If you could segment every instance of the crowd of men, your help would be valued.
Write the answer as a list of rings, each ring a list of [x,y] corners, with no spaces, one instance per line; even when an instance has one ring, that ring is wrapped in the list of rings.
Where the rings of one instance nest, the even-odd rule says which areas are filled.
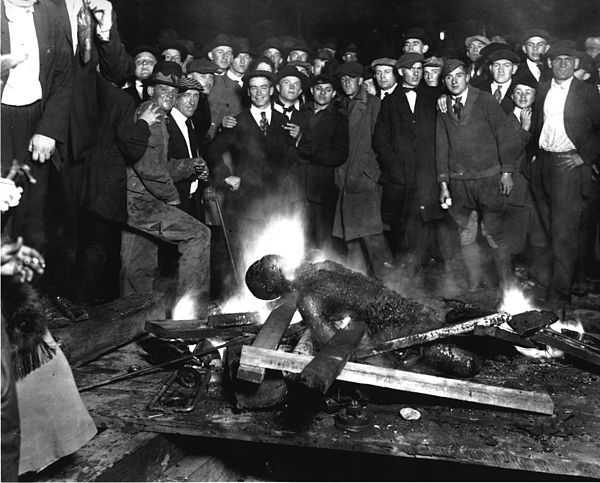
[[[333,38],[314,50],[304,40],[269,38],[255,48],[245,39],[220,34],[200,51],[189,52],[184,41],[126,49],[121,41],[112,5],[106,0],[95,0],[82,9],[77,1],[3,1],[2,6],[3,64],[2,119],[2,174],[23,187],[22,201],[2,218],[4,235],[21,236],[48,261],[43,289],[87,302],[156,289],[157,274],[176,272],[176,295],[192,291],[204,304],[223,295],[233,283],[231,266],[240,263],[244,246],[272,213],[304,213],[308,244],[382,280],[399,271],[408,278],[436,257],[449,273],[463,265],[471,291],[490,283],[483,260],[491,254],[501,289],[514,283],[515,262],[526,263],[530,282],[547,287],[547,301],[569,302],[572,294],[586,295],[585,272],[597,261],[598,227],[599,97],[600,37],[588,37],[579,51],[575,42],[557,39],[542,29],[529,30],[512,46],[503,37],[469,36],[461,52],[447,47],[434,52],[423,28],[407,29],[399,57],[380,57],[364,66],[354,43],[339,51]]]
[[[600,197],[600,36],[589,36],[581,46],[537,28],[524,32],[513,46],[502,37],[469,36],[460,51],[447,47],[434,52],[424,29],[414,27],[404,32],[402,52],[365,63],[355,43],[339,51],[333,38],[313,50],[306,41],[289,37],[268,39],[254,49],[246,39],[221,34],[194,53],[186,40],[126,49],[120,38],[114,10],[109,0],[2,0],[1,174],[3,309],[11,343],[35,311],[15,316],[19,298],[5,296],[5,277],[36,283],[41,292],[87,302],[99,302],[134,293],[172,290],[177,298],[190,292],[204,310],[236,289],[244,251],[272,215],[303,214],[309,248],[322,250],[328,255],[387,283],[399,275],[410,280],[434,259],[446,274],[467,273],[465,290],[474,291],[496,282],[502,290],[514,283],[516,267],[522,279],[547,289],[542,302],[551,309],[570,302],[572,295],[587,296],[590,278],[598,277]],[[31,347],[46,347],[44,355],[64,368],[68,389],[57,391],[63,399],[56,407],[78,407],[81,428],[73,426],[69,410],[50,417],[36,404],[46,374],[31,366],[16,383],[21,415],[26,415],[18,473],[39,469],[60,456],[54,434],[65,436],[70,453],[94,435],[95,428],[77,395],[66,361],[48,332],[40,326]],[[5,432],[18,447],[18,417],[5,410],[5,355],[14,352],[3,335],[3,479],[14,478],[17,470],[5,443]],[[497,276],[490,278],[485,259],[492,259]],[[172,276],[172,287],[159,285]]]

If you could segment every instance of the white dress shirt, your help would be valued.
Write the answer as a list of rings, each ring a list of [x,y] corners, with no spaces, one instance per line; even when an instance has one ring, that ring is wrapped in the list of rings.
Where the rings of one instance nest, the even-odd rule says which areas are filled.
[[[417,94],[414,89],[405,92],[406,97],[410,108],[414,114],[417,95]]]
[[[9,32],[11,54],[18,58],[26,59],[9,71],[9,75],[3,90],[1,102],[6,105],[21,106],[32,104],[42,98],[42,88],[39,80],[40,72],[40,66],[39,49],[33,16],[33,8],[18,7],[8,2],[4,2]]]
[[[284,109],[280,103],[279,102],[274,102],[273,104],[273,108],[277,111],[287,116],[290,121],[292,116],[293,112],[289,111],[284,111]],[[299,111],[300,109],[300,101],[298,98],[294,103],[293,108],[294,106],[294,109]]]
[[[529,69],[538,82],[539,82],[541,75],[541,70],[538,65],[538,64],[534,62],[527,58],[526,62]]]
[[[576,149],[566,132],[564,122],[564,110],[567,96],[573,77],[559,84],[553,79],[544,103],[544,123],[540,135],[539,147],[544,150],[550,152],[564,152]]]
[[[390,88],[386,90],[381,90],[380,93],[380,97],[382,100],[389,95],[393,93],[398,84],[396,83],[395,85]]]
[[[510,85],[510,82],[506,82],[502,84],[498,84],[497,82],[493,81],[491,85],[491,94],[494,95],[498,87],[500,87],[501,94],[501,98],[500,100],[501,102],[504,98]]]
[[[171,115],[182,133],[187,145],[189,157],[191,158],[195,156],[192,153],[191,148],[188,131],[187,127],[186,122],[188,118],[181,113],[175,106],[171,111]]]

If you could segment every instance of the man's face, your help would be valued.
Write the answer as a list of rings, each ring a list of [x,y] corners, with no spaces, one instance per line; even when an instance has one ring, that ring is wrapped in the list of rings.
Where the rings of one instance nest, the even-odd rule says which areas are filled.
[[[600,55],[600,37],[587,37],[585,43],[585,52],[593,58],[595,58],[599,53]]]
[[[535,96],[536,90],[529,86],[521,84],[517,84],[515,87],[511,97],[513,101],[516,106],[522,109],[531,106],[535,100]]]
[[[357,53],[353,52],[345,52],[342,57],[342,60],[345,62],[357,62],[358,60],[358,58]]]
[[[415,62],[410,68],[402,67],[399,72],[403,79],[403,83],[408,87],[416,87],[420,82],[422,78],[423,74],[423,66],[421,62]]]
[[[231,70],[238,75],[242,75],[246,73],[248,69],[250,63],[252,59],[248,53],[240,53],[235,57],[233,59],[231,65]]]
[[[329,105],[336,94],[336,92],[332,85],[333,84],[318,84],[311,88],[315,104],[322,107],[325,107]]]
[[[379,86],[382,90],[386,90],[392,87],[396,84],[396,79],[394,75],[394,71],[393,67],[389,66],[381,65],[376,65],[375,68],[375,78]]]
[[[424,44],[422,40],[414,38],[409,38],[405,40],[403,48],[404,53],[415,52],[413,53],[425,54],[428,50],[428,45]]]
[[[281,52],[278,49],[274,48],[269,48],[264,51],[264,55],[270,59],[273,63],[276,66],[282,65],[281,64],[283,60]]]
[[[300,50],[293,50],[289,53],[288,58],[288,62],[294,61],[296,60],[304,62],[308,62],[308,53],[304,51]]]
[[[518,66],[514,64],[509,60],[505,59],[500,59],[493,62],[490,66],[490,70],[492,74],[493,80],[499,84],[503,84],[510,81],[513,75],[516,71]]]
[[[227,70],[230,66],[232,62],[233,58],[233,49],[229,46],[216,46],[208,55],[209,59],[220,69],[223,71]]]
[[[181,53],[176,49],[165,49],[161,54],[167,62],[168,61],[174,62],[180,65],[182,64]]]
[[[426,84],[431,87],[435,87],[439,86],[440,79],[441,73],[441,67],[435,66],[424,66],[424,72],[423,77]]]
[[[577,69],[579,62],[577,58],[566,55],[560,55],[552,60],[548,58],[548,64],[552,70],[554,79],[558,81],[568,80],[569,78],[573,76],[574,72]]]
[[[157,106],[165,112],[170,112],[174,105],[177,96],[179,92],[177,88],[170,86],[162,84],[156,84],[147,88],[148,93],[153,103],[159,105]]]
[[[362,77],[354,77],[347,75],[342,75],[340,79],[342,88],[346,96],[353,97],[358,91],[362,82]]]
[[[194,72],[188,74],[187,77],[191,78],[197,81],[201,84],[202,88],[202,94],[208,95],[212,89],[214,84],[214,74],[210,73],[200,73]]]
[[[148,52],[140,52],[135,58],[135,75],[136,79],[141,80],[147,79],[152,73],[154,67],[157,62],[157,60],[154,55]]]
[[[461,94],[467,89],[467,85],[469,80],[469,75],[465,71],[463,67],[458,67],[446,75],[444,79],[446,86],[452,95],[456,96]]]
[[[527,39],[522,47],[523,52],[524,52],[529,60],[533,62],[539,62],[544,54],[548,51],[549,47],[548,42],[544,39],[540,37],[531,37]]]
[[[277,85],[277,89],[279,93],[280,98],[285,101],[294,103],[300,95],[302,91],[301,84],[301,80],[294,76],[287,76],[282,78]]]
[[[175,106],[184,116],[189,118],[193,115],[197,108],[199,100],[200,92],[195,89],[190,89],[178,95],[175,101]]]
[[[480,50],[486,45],[482,42],[477,40],[473,40],[469,45],[467,49],[467,55],[472,62],[474,62],[478,59],[480,58]]]
[[[273,88],[267,78],[263,77],[254,77],[249,80],[248,91],[252,104],[259,109],[265,108],[270,102],[270,98],[273,93]]]

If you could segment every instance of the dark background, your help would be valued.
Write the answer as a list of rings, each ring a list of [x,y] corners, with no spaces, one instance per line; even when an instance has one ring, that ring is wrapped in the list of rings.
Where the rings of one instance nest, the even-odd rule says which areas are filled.
[[[363,64],[380,55],[397,56],[401,50],[401,36],[407,27],[422,27],[428,32],[432,49],[449,46],[456,48],[459,54],[464,54],[464,39],[473,34],[502,35],[513,44],[517,43],[521,34],[530,27],[544,28],[557,38],[576,40],[580,49],[586,36],[593,33],[600,36],[600,0],[327,0],[112,0],[118,15],[121,34],[128,49],[140,44],[158,45],[159,39],[174,36],[194,41],[198,50],[220,32],[248,38],[255,47],[267,37],[287,35],[307,39],[315,48],[318,41],[332,36],[337,39],[340,47],[351,41],[357,44],[361,53],[360,60]],[[446,42],[439,42],[440,30],[446,31]]]

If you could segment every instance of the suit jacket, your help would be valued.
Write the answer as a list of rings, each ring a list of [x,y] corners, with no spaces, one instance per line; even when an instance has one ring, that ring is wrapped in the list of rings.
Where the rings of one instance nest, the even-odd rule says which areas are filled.
[[[224,116],[236,116],[241,112],[243,107],[242,102],[242,89],[238,83],[228,77],[226,73],[221,76],[215,76],[214,84],[212,89],[208,96],[208,100],[210,108],[212,124],[214,122],[217,133],[221,128],[222,120]]]
[[[460,120],[454,112],[452,95],[447,97],[447,113],[437,112],[436,131],[436,168],[439,181],[449,181],[449,179],[478,179],[495,175],[501,172],[514,172],[516,163],[513,133],[506,116],[492,95],[470,86]]]
[[[579,154],[586,165],[595,164],[600,167],[600,96],[597,89],[573,77],[567,96],[564,113],[564,121],[566,133],[575,146]],[[544,103],[552,82],[547,82],[540,85],[536,98],[534,114],[534,136],[539,146],[539,138],[544,122]]]
[[[70,70],[72,52],[67,41],[66,32],[60,28],[59,12],[55,6],[46,0],[42,0],[34,6],[33,16],[39,48],[40,70],[39,78],[42,90],[41,107],[41,117],[34,132],[50,137],[58,142],[65,142],[67,137],[68,120],[64,113],[69,111],[71,103],[71,91],[73,87],[73,81]],[[2,55],[10,52],[10,38],[8,25],[2,1],[1,12],[1,51]]]
[[[514,90],[514,85],[512,79],[501,102],[500,101],[500,105],[507,116],[514,110],[514,104],[511,98],[511,96]],[[485,83],[480,89],[493,95],[492,86],[493,79],[488,79]]]
[[[73,86],[71,107],[69,117],[69,148],[62,151],[62,155],[77,162],[89,154],[95,143],[98,120],[98,102],[96,96],[97,67],[99,66],[101,75],[108,81],[117,83],[133,72],[133,62],[131,58],[126,52],[120,39],[114,8],[112,14],[112,26],[108,43],[101,41],[96,34],[96,23],[94,19],[92,25],[92,45],[91,60],[84,64],[80,58],[78,49],[77,54],[73,55],[73,42],[68,11],[64,0],[48,0],[56,5],[59,11],[59,18],[55,25],[66,33],[71,55]]]
[[[444,216],[439,206],[438,200],[439,188],[436,180],[435,163],[435,141],[436,105],[439,92],[436,88],[418,86],[415,90],[417,95],[414,115],[411,110],[405,93],[398,89],[382,103],[373,136],[373,147],[378,156],[379,165],[382,172],[380,182],[409,185],[409,197],[415,196],[418,206],[425,206],[424,215],[426,219]]]
[[[545,61],[542,64],[539,82],[544,82],[552,80],[552,73],[551,69],[547,65]],[[520,75],[524,73],[523,71],[530,76],[535,79],[535,77],[528,65],[526,58],[519,66],[514,76]]]
[[[208,159],[212,185],[218,188],[227,188],[224,179],[232,174],[241,178],[240,188],[236,191],[228,192],[227,208],[228,212],[258,220],[263,220],[267,212],[266,200],[269,195],[286,196],[287,187],[284,181],[295,159],[293,140],[283,128],[288,121],[287,117],[273,110],[271,121],[266,135],[263,134],[248,108],[236,115],[237,125],[233,128],[221,130],[210,146]],[[233,164],[229,167],[223,160],[223,155],[228,152],[232,154]]]

